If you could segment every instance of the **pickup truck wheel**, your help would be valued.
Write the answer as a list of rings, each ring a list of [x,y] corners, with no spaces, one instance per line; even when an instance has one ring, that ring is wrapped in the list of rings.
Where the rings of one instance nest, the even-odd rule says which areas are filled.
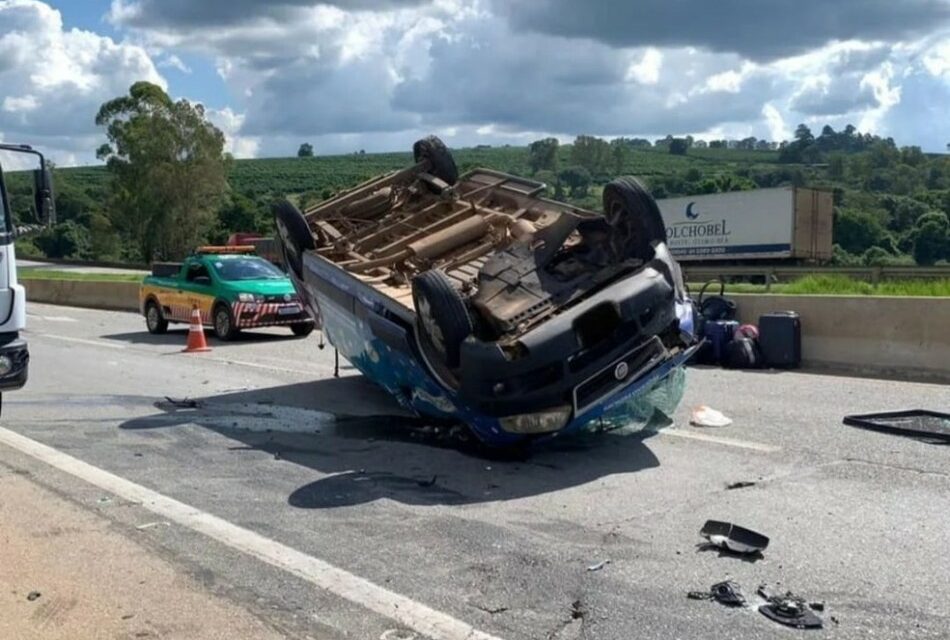
[[[606,220],[616,232],[611,242],[615,254],[620,260],[632,257],[638,257],[645,260],[651,257],[651,244],[656,241],[667,242],[666,229],[656,202],[652,195],[633,177],[622,177],[612,181],[605,186],[603,193],[603,206]]]
[[[474,331],[472,320],[462,296],[443,272],[435,270],[429,270],[415,277],[412,282],[412,293],[416,311],[418,334],[425,344],[440,357],[449,368],[459,367],[461,343]]]
[[[453,157],[451,153],[442,141],[436,136],[429,136],[415,142],[413,146],[414,161],[418,163],[426,160],[430,163],[429,173],[453,186],[458,180],[458,170]]]
[[[284,263],[298,278],[303,279],[303,252],[315,249],[315,243],[307,220],[299,210],[292,204],[285,200],[276,204],[273,211],[281,250]]]
[[[297,324],[291,325],[291,329],[294,335],[300,337],[304,337],[308,336],[313,332],[314,328],[314,323],[304,323],[302,324]]]
[[[147,330],[152,334],[163,334],[167,332],[168,326],[168,322],[164,318],[158,305],[155,301],[150,301],[146,304],[145,311],[145,315]]]
[[[233,314],[230,308],[224,304],[220,304],[214,308],[213,319],[213,325],[214,331],[218,339],[222,341],[229,341],[234,339],[240,331],[236,326]]]

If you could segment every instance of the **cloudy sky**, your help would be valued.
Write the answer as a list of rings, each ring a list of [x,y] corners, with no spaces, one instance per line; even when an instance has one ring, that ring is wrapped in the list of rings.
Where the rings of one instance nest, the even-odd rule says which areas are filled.
[[[172,96],[203,102],[237,157],[293,155],[301,141],[311,141],[318,154],[407,149],[422,134],[437,132],[451,145],[524,143],[546,134],[568,139],[577,134],[660,137],[668,133],[712,137],[787,139],[798,123],[843,127],[847,123],[934,151],[945,151],[950,138],[950,0],[324,0],[0,0],[0,140],[32,143],[47,150],[62,165],[91,163],[104,134],[92,122],[99,105],[143,78],[164,86]]]

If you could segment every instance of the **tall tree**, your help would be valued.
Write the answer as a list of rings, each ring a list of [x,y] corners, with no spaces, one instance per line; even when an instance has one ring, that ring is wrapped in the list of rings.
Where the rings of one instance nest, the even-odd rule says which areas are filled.
[[[610,146],[606,140],[588,135],[578,135],[574,141],[571,153],[572,164],[586,168],[591,175],[603,175],[608,173],[611,161]]]
[[[532,142],[529,146],[529,164],[533,173],[543,170],[547,170],[553,172],[557,172],[557,166],[559,143],[558,139],[554,138],[546,138]]]
[[[614,175],[619,175],[623,173],[628,154],[628,142],[623,138],[618,138],[610,142],[612,155],[613,167],[612,166]]]
[[[814,137],[808,126],[804,124],[799,124],[796,129],[794,136],[797,141],[803,144],[809,144],[814,141]]]
[[[228,157],[224,153],[224,135],[206,120],[203,106],[186,100],[172,101],[161,87],[147,82],[137,82],[131,86],[129,94],[103,103],[96,117],[96,124],[105,127],[109,143],[98,148],[97,157],[105,160],[112,177],[109,213],[113,226],[134,243],[140,260],[181,257],[204,239],[214,220],[214,214],[227,188]]]
[[[298,149],[297,157],[314,157],[314,150],[312,144],[308,143],[302,143]]]

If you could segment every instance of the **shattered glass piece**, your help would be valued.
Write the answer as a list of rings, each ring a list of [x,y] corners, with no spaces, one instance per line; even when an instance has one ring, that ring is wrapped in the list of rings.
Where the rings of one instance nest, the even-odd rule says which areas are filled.
[[[631,431],[635,431],[669,422],[669,418],[673,413],[680,402],[685,392],[686,374],[684,368],[678,367],[652,386],[633,396],[604,413],[602,417],[588,424],[588,429],[601,430],[613,430],[622,428]]]

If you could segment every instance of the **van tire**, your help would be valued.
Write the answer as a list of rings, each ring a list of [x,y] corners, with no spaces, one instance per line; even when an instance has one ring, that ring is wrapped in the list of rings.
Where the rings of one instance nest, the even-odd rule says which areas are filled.
[[[458,169],[451,153],[443,142],[437,136],[429,136],[415,142],[413,146],[413,153],[416,164],[427,160],[430,166],[428,172],[451,186],[458,181]]]
[[[612,181],[605,186],[603,193],[603,207],[605,218],[614,230],[614,236],[611,241],[615,255],[621,260],[633,257],[647,260],[652,258],[652,245],[656,242],[667,242],[666,228],[656,201],[641,183],[632,177],[621,177]]]
[[[460,348],[462,343],[475,329],[464,300],[449,278],[442,271],[430,270],[417,275],[412,281],[412,293],[416,311],[417,332],[423,342],[423,348],[427,347],[442,359],[445,365],[452,369],[457,368],[460,363]]]
[[[287,269],[299,278],[303,279],[303,252],[315,249],[315,242],[308,223],[303,214],[289,201],[284,200],[274,205],[273,211],[277,233],[277,237],[281,250],[283,261]]]

